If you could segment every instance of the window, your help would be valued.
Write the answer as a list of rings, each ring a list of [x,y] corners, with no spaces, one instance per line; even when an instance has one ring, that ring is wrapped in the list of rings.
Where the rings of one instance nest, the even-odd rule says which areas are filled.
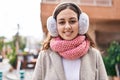
[[[96,4],[101,5],[111,6],[112,4],[112,0],[96,0]]]
[[[43,3],[56,3],[70,1],[75,2],[82,5],[86,5],[97,6],[111,6],[112,4],[112,0],[42,0]]]
[[[41,0],[42,3],[58,3],[62,0]]]
[[[80,0],[80,4],[84,5],[88,5],[99,6],[111,6],[112,4],[112,0]]]
[[[87,4],[93,4],[94,1],[92,0],[80,0],[80,3]]]

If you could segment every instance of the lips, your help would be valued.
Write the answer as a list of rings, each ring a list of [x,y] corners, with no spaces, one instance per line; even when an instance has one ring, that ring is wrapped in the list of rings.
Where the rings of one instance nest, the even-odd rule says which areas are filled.
[[[73,32],[74,31],[67,31],[63,33],[67,36],[71,36]]]

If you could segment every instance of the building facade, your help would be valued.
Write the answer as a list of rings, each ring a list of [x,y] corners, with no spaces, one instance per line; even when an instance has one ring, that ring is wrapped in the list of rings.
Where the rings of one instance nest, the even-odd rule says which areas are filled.
[[[46,23],[47,18],[51,15],[52,15],[52,12],[57,4],[64,1],[72,1],[78,3],[81,9],[89,15],[90,21],[90,27],[88,32],[92,35],[91,37],[96,41],[98,46],[103,47],[103,48],[108,46],[110,42],[116,40],[114,41],[119,41],[120,43],[120,8],[119,3],[120,5],[120,0],[42,0],[41,3],[41,13],[40,15],[42,23],[42,28],[44,33],[47,34]]]

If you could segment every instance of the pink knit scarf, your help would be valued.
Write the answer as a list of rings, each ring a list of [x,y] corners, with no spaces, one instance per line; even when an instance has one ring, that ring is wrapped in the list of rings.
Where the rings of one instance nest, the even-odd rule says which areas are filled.
[[[84,37],[86,36],[79,36],[74,39],[72,40],[63,40],[59,37],[55,38],[52,38],[51,42],[50,40],[50,46],[53,51],[58,52],[59,55],[67,59],[77,59],[81,57],[86,54],[89,48],[90,42]]]

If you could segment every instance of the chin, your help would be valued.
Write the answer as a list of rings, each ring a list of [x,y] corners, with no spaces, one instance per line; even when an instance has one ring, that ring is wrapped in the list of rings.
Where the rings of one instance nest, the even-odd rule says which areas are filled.
[[[78,36],[79,35],[72,35],[72,34],[68,36],[64,35],[59,35],[62,39],[67,40],[72,40]]]
[[[72,40],[76,37],[65,37],[62,39],[67,40]]]

